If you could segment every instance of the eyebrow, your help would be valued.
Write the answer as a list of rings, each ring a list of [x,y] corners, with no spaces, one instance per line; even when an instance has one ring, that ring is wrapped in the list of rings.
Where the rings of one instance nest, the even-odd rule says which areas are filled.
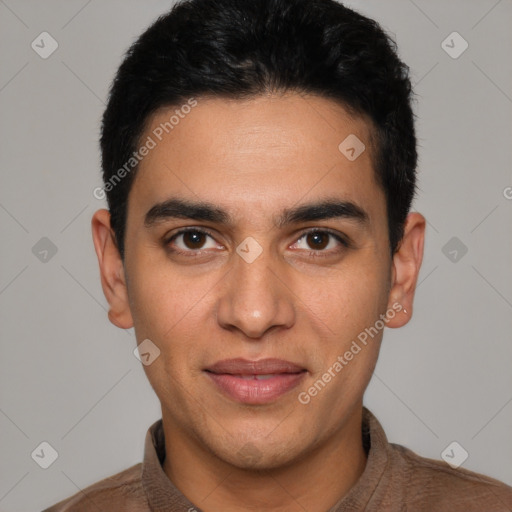
[[[190,219],[202,221],[208,221],[219,224],[230,224],[230,217],[225,211],[206,202],[194,202],[177,199],[171,199],[156,204],[148,210],[145,216],[144,223],[145,227],[150,227],[155,224],[162,221],[173,218]]]
[[[284,210],[274,221],[274,225],[279,228],[289,225],[304,222],[323,220],[337,218],[343,218],[355,221],[363,225],[369,223],[369,216],[367,212],[353,202],[336,199],[329,199],[302,205]],[[162,221],[175,218],[205,221],[223,225],[232,225],[233,221],[230,215],[223,209],[206,202],[195,202],[173,198],[156,204],[149,209],[144,218],[144,225],[148,228]]]
[[[307,204],[289,209],[285,209],[280,217],[276,220],[275,225],[279,227],[297,223],[338,218],[342,218],[354,220],[361,224],[368,224],[369,220],[369,216],[367,212],[353,202],[334,199],[328,199],[320,202]]]

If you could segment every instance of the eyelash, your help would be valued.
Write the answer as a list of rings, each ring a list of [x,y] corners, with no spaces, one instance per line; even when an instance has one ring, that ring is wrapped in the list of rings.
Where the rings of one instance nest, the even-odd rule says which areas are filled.
[[[302,232],[292,246],[308,235],[313,234],[326,234],[332,237],[344,247],[342,249],[330,250],[310,250],[308,256],[316,258],[328,257],[334,254],[342,252],[343,249],[348,249],[352,247],[352,245],[350,241],[336,232],[327,228],[315,228]],[[209,231],[203,228],[190,227],[181,230],[175,233],[164,241],[164,245],[173,253],[187,257],[196,257],[201,256],[204,251],[200,249],[196,250],[192,249],[186,251],[171,248],[170,245],[177,237],[187,233],[200,233],[209,236],[214,240],[214,235]]]

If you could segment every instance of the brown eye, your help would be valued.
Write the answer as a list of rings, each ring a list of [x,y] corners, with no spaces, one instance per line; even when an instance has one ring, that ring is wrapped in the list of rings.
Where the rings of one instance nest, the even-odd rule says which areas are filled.
[[[206,251],[210,251],[214,249],[224,249],[223,245],[217,244],[212,234],[209,233],[200,229],[187,228],[176,233],[164,242],[165,246],[173,253],[181,255],[194,256],[202,254]]]
[[[321,250],[325,248],[329,243],[330,235],[327,233],[318,232],[314,232],[306,235],[306,239],[307,243],[311,249],[316,250]]]
[[[291,247],[293,249],[299,249],[303,251],[307,251],[308,255],[316,257],[324,256],[327,257],[342,253],[346,249],[350,247],[350,243],[339,233],[324,229],[314,229],[304,233]]]
[[[207,234],[197,231],[189,231],[182,234],[183,240],[184,245],[189,249],[200,249],[204,245],[206,238]]]

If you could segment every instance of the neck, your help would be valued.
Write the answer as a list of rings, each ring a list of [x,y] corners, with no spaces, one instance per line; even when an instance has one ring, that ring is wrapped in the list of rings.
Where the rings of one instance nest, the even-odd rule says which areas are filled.
[[[197,440],[181,430],[163,414],[164,433],[166,441],[166,457],[163,468],[167,476],[186,497],[206,512],[218,511],[229,512],[240,512],[250,510],[258,510],[288,512],[302,512],[306,510],[328,510],[344,497],[355,484],[363,472],[366,464],[366,454],[364,450],[361,430],[362,405],[347,420],[339,430],[331,434],[329,439],[285,467],[257,470],[247,470],[236,467],[217,457],[210,451],[199,445]]]

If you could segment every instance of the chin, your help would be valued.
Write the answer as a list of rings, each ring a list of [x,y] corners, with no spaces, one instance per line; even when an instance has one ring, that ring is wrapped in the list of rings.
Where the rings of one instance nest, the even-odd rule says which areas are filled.
[[[227,447],[219,451],[215,450],[217,456],[233,466],[243,470],[254,471],[264,471],[282,468],[295,463],[299,454],[295,451],[293,446],[286,446],[281,441],[273,445],[263,440],[259,442],[248,441],[239,448],[235,446]]]

